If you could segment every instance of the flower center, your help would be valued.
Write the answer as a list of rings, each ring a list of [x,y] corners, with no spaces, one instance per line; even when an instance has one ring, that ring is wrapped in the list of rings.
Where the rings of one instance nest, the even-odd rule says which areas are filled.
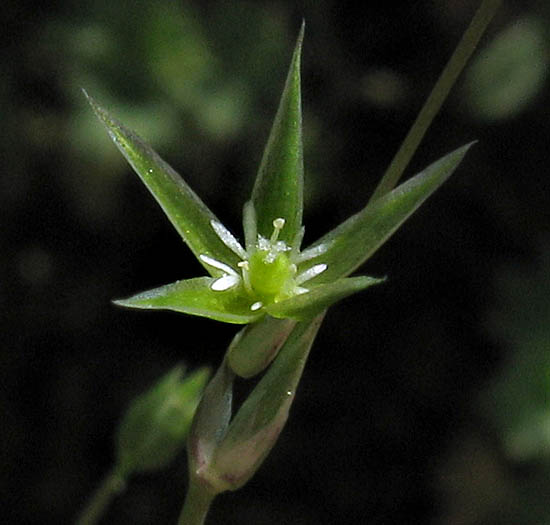
[[[292,263],[286,252],[290,250],[286,243],[278,240],[279,234],[285,223],[284,219],[278,218],[273,221],[274,230],[269,240],[263,237],[258,238],[257,248],[250,256],[248,260],[238,263],[242,270],[245,287],[249,293],[259,298],[262,303],[268,303],[291,294],[294,283],[293,278],[296,273],[296,265]]]
[[[200,260],[207,265],[222,272],[222,276],[215,279],[210,286],[211,290],[218,292],[223,292],[242,284],[247,294],[253,302],[249,308],[253,311],[257,311],[267,304],[287,299],[293,296],[303,294],[309,291],[303,284],[325,271],[327,267],[325,263],[315,264],[298,275],[297,264],[311,259],[326,251],[326,245],[319,245],[298,254],[298,249],[303,233],[303,228],[294,243],[292,248],[283,241],[278,240],[279,234],[285,224],[285,220],[279,217],[273,221],[274,229],[270,239],[257,234],[257,241],[245,250],[231,233],[219,222],[212,220],[211,224],[213,229],[225,245],[242,259],[237,264],[238,269],[204,254],[199,255]]]
[[[275,300],[276,296],[283,292],[286,284],[294,277],[297,268],[290,261],[288,257],[285,253],[279,253],[275,255],[270,250],[258,250],[249,258],[249,280],[252,290],[265,301]]]

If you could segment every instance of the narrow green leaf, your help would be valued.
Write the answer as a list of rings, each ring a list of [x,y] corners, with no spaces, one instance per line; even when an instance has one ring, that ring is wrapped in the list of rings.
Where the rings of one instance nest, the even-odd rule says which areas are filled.
[[[220,222],[216,217],[179,175],[142,139],[135,133],[125,127],[100,106],[84,91],[85,95],[97,116],[105,126],[111,138],[155,198],[173,225],[198,259],[201,253],[230,264],[236,264],[239,260],[238,256],[223,243],[211,226],[211,221]],[[211,275],[220,276],[222,272],[205,264],[199,260]]]
[[[299,267],[300,272],[318,263],[324,263],[329,266],[324,272],[310,282],[315,284],[329,282],[350,274],[370,257],[428,197],[447,180],[457,167],[472,144],[470,143],[448,154],[432,164],[424,170],[378,200],[370,202],[364,209],[341,224],[316,242],[312,247],[324,245],[327,249],[316,257],[308,261]]]
[[[262,159],[252,194],[252,201],[256,211],[258,223],[258,233],[269,239],[273,230],[273,219],[284,218],[286,223],[278,238],[290,244],[301,227],[303,207],[303,162],[300,75],[300,57],[305,25],[302,25],[295,48],[282,96]]]
[[[226,481],[230,490],[236,490],[245,484],[257,470],[275,443],[286,422],[290,408],[310,350],[324,315],[324,313],[311,320],[297,324],[272,364],[241,407],[231,422],[224,438],[214,452],[211,465],[212,472],[216,472],[218,478]]]
[[[244,296],[240,294],[239,288],[222,291],[213,291],[210,287],[213,278],[201,277],[179,281],[137,294],[127,299],[114,301],[117,305],[126,307],[144,309],[157,309],[170,310],[195,315],[233,324],[246,324],[259,319],[263,315],[258,313],[252,313],[250,309],[250,301]]]
[[[334,303],[352,294],[356,293],[369,287],[383,282],[386,279],[364,276],[340,279],[331,283],[318,285],[314,287],[307,293],[294,296],[286,300],[268,305],[266,309],[269,314],[277,318],[290,318],[298,320],[305,320],[310,319]]]
[[[501,4],[502,0],[482,0],[474,16],[432,90],[388,168],[372,194],[370,202],[374,201],[390,192],[394,188],[420,144],[424,136],[472,54],[490,22]]]

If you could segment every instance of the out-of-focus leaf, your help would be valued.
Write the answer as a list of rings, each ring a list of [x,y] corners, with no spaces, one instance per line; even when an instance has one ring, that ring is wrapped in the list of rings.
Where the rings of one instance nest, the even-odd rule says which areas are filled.
[[[543,89],[547,80],[550,62],[550,47],[548,43],[547,30],[541,19],[530,16],[516,21],[510,26],[502,31],[485,49],[480,52],[467,71],[463,90],[463,94],[472,112],[477,118],[490,121],[512,117],[522,111]]]

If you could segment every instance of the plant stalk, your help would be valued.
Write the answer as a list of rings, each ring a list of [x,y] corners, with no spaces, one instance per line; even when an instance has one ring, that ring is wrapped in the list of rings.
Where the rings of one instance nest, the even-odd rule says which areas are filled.
[[[483,0],[466,31],[433,88],[425,103],[384,175],[378,184],[369,202],[373,202],[392,190],[396,185],[418,147],[428,129],[475,49],[487,27],[503,0]]]
[[[215,495],[199,482],[196,481],[191,478],[190,483],[182,510],[177,523],[179,525],[203,525],[210,507]]]
[[[76,521],[76,525],[93,525],[99,522],[113,498],[123,491],[126,485],[124,477],[114,468],[103,480],[101,484],[92,496]]]

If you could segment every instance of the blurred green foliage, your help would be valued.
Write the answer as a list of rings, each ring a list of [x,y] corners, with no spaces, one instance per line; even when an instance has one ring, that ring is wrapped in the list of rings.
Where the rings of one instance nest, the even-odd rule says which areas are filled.
[[[469,69],[464,82],[464,94],[471,112],[476,118],[492,121],[515,117],[534,101],[544,87],[548,74],[550,58],[549,28],[535,13],[520,19],[515,20],[481,50]]]

